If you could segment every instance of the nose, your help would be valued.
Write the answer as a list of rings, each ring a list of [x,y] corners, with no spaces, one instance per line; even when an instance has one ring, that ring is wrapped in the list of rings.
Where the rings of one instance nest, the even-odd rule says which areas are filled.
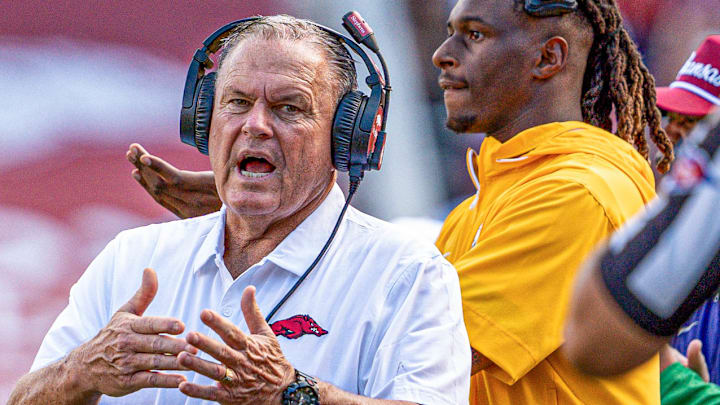
[[[456,57],[452,53],[452,37],[448,37],[435,51],[432,58],[433,64],[437,67],[441,69],[445,69],[455,67],[457,67],[459,63]]]
[[[242,128],[242,133],[247,134],[253,137],[262,138],[271,137],[273,134],[271,123],[271,113],[263,103],[256,103],[248,113]]]

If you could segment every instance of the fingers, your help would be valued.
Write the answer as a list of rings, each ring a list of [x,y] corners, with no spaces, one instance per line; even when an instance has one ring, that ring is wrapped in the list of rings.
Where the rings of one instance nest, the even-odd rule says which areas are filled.
[[[248,329],[251,334],[255,334],[264,335],[269,337],[273,337],[275,336],[270,326],[267,324],[261,311],[255,300],[255,286],[247,286],[243,292],[241,300],[241,307]]]
[[[130,162],[134,164],[138,169],[142,170],[146,167],[155,172],[166,179],[171,180],[176,175],[179,170],[159,157],[149,154],[140,144],[131,144],[126,156]]]
[[[142,388],[177,388],[182,383],[186,381],[185,377],[181,375],[160,373],[145,371],[140,371],[133,374],[130,379],[130,385],[139,389]]]
[[[153,198],[158,199],[162,194],[163,196],[168,188],[170,180],[166,178],[149,166],[139,163],[139,160],[132,163],[137,167],[131,173],[133,178],[142,185]]]
[[[130,145],[129,149],[126,153],[126,157],[131,164],[135,165],[139,169],[145,169],[143,168],[152,162],[147,160],[151,155],[140,145],[135,143]]]
[[[710,377],[706,360],[702,352],[702,343],[699,339],[694,339],[689,345],[687,351],[687,367],[691,369],[697,373],[705,382],[709,382]]]
[[[155,335],[157,334],[164,333],[175,335],[182,333],[184,329],[184,324],[179,320],[174,318],[158,317],[139,317],[141,318],[134,319],[131,324],[131,328],[135,333]]]
[[[129,147],[129,151],[127,152],[131,152],[136,158],[136,159],[143,155],[149,155],[149,154],[145,148],[141,145],[137,143],[132,143]]]
[[[136,167],[131,173],[133,178],[139,183],[156,199],[167,189],[168,181],[172,180],[172,174],[166,173],[168,164],[160,159],[149,154],[138,144],[132,144],[126,155],[127,159]]]
[[[680,363],[684,366],[687,366],[687,359],[679,352],[668,344],[662,346],[659,352],[660,356],[660,370],[662,371],[666,368],[675,363]]]
[[[239,350],[244,350],[247,345],[247,336],[238,328],[233,324],[215,312],[210,310],[203,310],[201,313],[201,320],[214,331],[218,334],[221,339],[228,345],[234,349]],[[200,344],[206,343],[206,340],[204,336],[198,333],[188,333],[188,342],[204,351],[204,349],[198,346],[191,340],[197,337]],[[213,340],[214,343],[221,344],[218,342]]]
[[[199,398],[214,401],[222,401],[226,400],[228,396],[226,391],[222,388],[215,386],[205,386],[183,381],[178,387],[181,392],[190,397]]]
[[[128,160],[135,165],[136,169],[131,172],[133,179],[139,183],[153,199],[161,205],[181,218],[185,218],[182,213],[177,207],[181,207],[189,203],[176,197],[177,191],[174,187],[180,181],[177,170],[160,159],[149,155],[143,155],[140,159],[135,155],[131,148],[127,153]],[[169,166],[176,173],[167,173]]]
[[[144,149],[139,144],[135,143],[134,143],[129,146],[127,153],[126,151],[126,157],[130,163],[134,164],[135,165],[138,161],[139,156],[142,154],[140,150],[144,151]]]
[[[126,152],[126,156],[130,162],[140,169],[144,166],[152,166],[152,159],[154,156],[150,154],[139,144],[134,143],[130,145],[128,152]]]
[[[184,351],[189,351],[193,353],[197,352],[196,348],[189,344],[185,340],[161,335],[135,335],[127,339],[126,346],[136,353],[144,353],[171,354],[176,355]]]
[[[178,356],[161,354],[141,353],[136,353],[132,359],[132,366],[137,370],[185,370],[187,369],[178,362]]]
[[[145,268],[143,273],[141,286],[140,287],[132,298],[125,304],[118,309],[118,312],[127,312],[136,315],[141,316],[155,297],[158,286],[157,276],[153,269]]]
[[[235,364],[238,357],[231,347],[223,343],[209,337],[198,332],[191,332],[186,337],[187,342],[196,348],[203,351],[222,363],[227,364]],[[237,350],[242,350],[238,348],[234,348]]]
[[[147,184],[144,179],[140,173],[139,169],[133,169],[132,173],[131,171],[131,176],[139,183],[145,188],[147,189]]]
[[[215,380],[221,380],[225,375],[227,368],[224,364],[220,364],[208,361],[200,358],[187,352],[183,352],[177,356],[178,364],[183,367],[201,374]]]
[[[687,367],[687,358],[675,348],[668,345],[667,346],[671,349],[668,349],[672,352],[673,356],[675,362],[680,362],[683,366]]]

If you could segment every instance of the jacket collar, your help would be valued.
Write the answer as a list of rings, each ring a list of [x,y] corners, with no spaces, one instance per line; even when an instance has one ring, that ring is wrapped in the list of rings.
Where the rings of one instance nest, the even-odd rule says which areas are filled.
[[[574,130],[585,129],[596,131],[601,130],[586,123],[574,121],[558,122],[545,124],[522,131],[509,140],[503,143],[491,137],[486,137],[483,141],[479,154],[469,149],[467,155],[467,164],[469,173],[478,192],[485,178],[504,171],[525,165],[546,154],[541,147],[547,144],[554,138],[561,134]]]

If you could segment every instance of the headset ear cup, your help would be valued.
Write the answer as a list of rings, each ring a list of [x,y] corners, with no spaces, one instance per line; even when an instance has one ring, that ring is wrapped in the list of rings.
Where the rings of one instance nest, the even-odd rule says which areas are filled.
[[[213,107],[216,73],[212,72],[202,78],[198,90],[197,103],[195,119],[195,140],[198,150],[202,153],[208,155],[209,132]]]
[[[351,91],[344,96],[338,105],[333,122],[332,141],[332,157],[335,168],[339,171],[348,172],[351,161],[351,149],[355,124],[358,117],[364,96],[362,92],[358,91]]]

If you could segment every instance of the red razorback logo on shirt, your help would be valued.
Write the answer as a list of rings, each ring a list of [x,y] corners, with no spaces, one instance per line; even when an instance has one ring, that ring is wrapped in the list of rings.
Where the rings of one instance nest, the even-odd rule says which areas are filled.
[[[308,315],[296,315],[286,319],[277,321],[270,325],[273,331],[276,336],[283,336],[289,339],[296,339],[307,334],[313,334],[317,336],[321,336],[327,334],[328,332],[318,325],[313,318]]]

